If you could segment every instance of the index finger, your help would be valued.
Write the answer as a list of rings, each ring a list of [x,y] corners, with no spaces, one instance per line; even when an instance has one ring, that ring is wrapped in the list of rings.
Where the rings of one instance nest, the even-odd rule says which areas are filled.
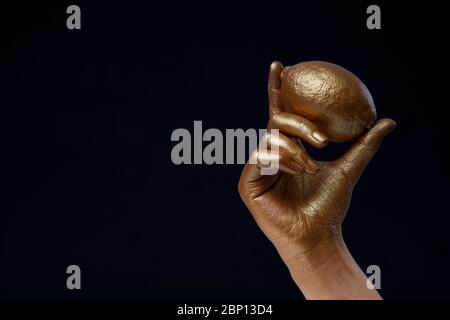
[[[280,76],[283,69],[283,65],[279,61],[275,61],[271,63],[269,74],[268,87],[269,107],[270,115],[284,110],[281,103],[281,98],[280,91],[281,83]]]

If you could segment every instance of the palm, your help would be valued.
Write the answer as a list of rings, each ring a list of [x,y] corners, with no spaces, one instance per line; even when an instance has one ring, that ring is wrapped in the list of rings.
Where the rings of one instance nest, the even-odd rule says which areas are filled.
[[[319,162],[320,170],[317,174],[313,175],[304,172],[296,175],[290,175],[280,171],[276,177],[263,177],[260,181],[260,187],[254,198],[255,206],[275,224],[283,230],[289,230],[289,236],[297,238],[308,238],[319,229],[328,234],[334,233],[340,225],[346,214],[350,201],[352,190],[352,186],[335,162]]]

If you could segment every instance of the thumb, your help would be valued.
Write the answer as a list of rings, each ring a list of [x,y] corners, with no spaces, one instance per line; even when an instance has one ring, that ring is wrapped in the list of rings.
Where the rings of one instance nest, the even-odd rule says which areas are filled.
[[[396,124],[392,119],[382,119],[377,121],[375,125],[358,140],[341,158],[337,160],[337,164],[341,167],[342,172],[349,178],[351,182],[356,183],[367,165],[377,151],[384,137],[395,128]]]

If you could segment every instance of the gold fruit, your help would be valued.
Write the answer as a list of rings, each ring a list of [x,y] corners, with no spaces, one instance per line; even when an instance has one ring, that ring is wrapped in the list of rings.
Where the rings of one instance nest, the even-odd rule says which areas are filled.
[[[281,97],[283,105],[286,111],[294,113],[306,118],[319,126],[320,130],[327,135],[330,141],[344,142],[353,140],[364,132],[366,128],[371,128],[376,119],[376,111],[372,97],[366,86],[351,72],[337,65],[331,63],[318,61],[304,62],[284,68],[281,74]]]

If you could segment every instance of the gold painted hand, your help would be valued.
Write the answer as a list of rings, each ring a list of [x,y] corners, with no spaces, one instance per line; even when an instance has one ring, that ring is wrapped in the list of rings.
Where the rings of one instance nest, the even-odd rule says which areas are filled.
[[[341,231],[341,225],[349,207],[353,188],[367,165],[377,150],[384,137],[395,127],[395,121],[388,119],[379,120],[371,129],[361,136],[343,156],[335,161],[325,162],[315,161],[307,154],[300,141],[304,141],[314,147],[321,148],[325,147],[328,141],[326,135],[313,123],[297,115],[285,112],[281,104],[279,75],[284,67],[276,61],[270,67],[268,90],[269,94],[270,116],[268,129],[279,129],[278,137],[268,131],[267,138],[268,151],[257,151],[253,154],[256,164],[246,163],[239,182],[239,193],[261,229],[277,248],[284,260],[296,260],[300,257],[313,257],[323,245],[343,243]],[[269,159],[279,161],[279,171],[274,175],[261,175],[262,162]],[[274,145],[278,146],[278,152],[270,152]]]

